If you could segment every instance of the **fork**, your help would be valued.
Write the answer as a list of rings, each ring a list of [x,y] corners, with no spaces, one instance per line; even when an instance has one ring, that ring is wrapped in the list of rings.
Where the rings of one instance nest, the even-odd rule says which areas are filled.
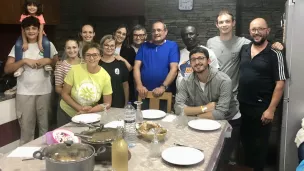
[[[205,151],[199,148],[194,147],[181,144],[177,143],[174,143],[174,145],[178,146],[187,147],[194,148],[201,151],[202,152],[203,152]]]

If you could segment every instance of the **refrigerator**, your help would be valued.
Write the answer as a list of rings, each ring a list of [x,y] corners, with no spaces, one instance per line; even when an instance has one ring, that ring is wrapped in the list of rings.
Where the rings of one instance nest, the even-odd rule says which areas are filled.
[[[285,15],[283,21],[284,21],[285,33],[286,57],[290,78],[286,83],[283,100],[283,105],[282,122],[281,131],[280,154],[279,171],[295,171],[298,164],[298,160],[297,149],[295,142],[294,142],[297,131],[301,128],[301,121],[304,116],[304,45],[304,0],[287,0],[285,7]]]

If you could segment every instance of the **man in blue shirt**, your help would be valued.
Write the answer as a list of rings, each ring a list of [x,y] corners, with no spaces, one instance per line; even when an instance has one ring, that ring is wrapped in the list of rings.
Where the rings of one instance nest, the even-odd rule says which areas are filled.
[[[166,26],[162,21],[158,21],[152,24],[152,40],[147,42],[143,43],[138,52],[136,56],[134,68],[134,77],[136,84],[136,89],[138,92],[140,97],[144,99],[147,95],[148,91],[152,91],[153,95],[157,97],[161,96],[165,91],[170,91],[168,88],[169,86],[174,80],[177,74],[180,55],[177,43],[166,39],[168,31]]]

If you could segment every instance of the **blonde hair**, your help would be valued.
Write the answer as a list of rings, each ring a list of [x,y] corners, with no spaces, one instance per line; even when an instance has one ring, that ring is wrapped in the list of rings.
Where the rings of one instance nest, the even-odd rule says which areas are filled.
[[[101,53],[103,56],[103,47],[106,40],[113,40],[115,43],[115,39],[113,35],[108,34],[108,35],[103,36],[100,41]]]

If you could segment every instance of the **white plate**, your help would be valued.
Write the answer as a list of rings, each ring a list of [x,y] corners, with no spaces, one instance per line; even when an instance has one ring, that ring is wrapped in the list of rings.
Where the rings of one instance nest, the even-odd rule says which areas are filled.
[[[222,125],[218,122],[213,120],[205,119],[195,119],[197,120],[192,120],[188,122],[188,126],[194,129],[205,131],[210,131],[219,129],[221,126]]]
[[[76,123],[82,122],[87,123],[92,123],[100,121],[101,115],[96,113],[92,113],[88,114],[83,114],[77,115],[72,118],[72,121]]]
[[[122,121],[113,121],[108,123],[103,126],[106,128],[117,128],[119,126],[124,127],[124,121],[120,120]]]
[[[172,147],[165,149],[162,153],[162,158],[166,161],[172,164],[181,165],[191,165],[196,164],[200,162],[204,159],[204,153],[201,151],[197,149],[189,147],[185,147],[175,146],[177,147]]]
[[[144,120],[145,119],[157,119],[162,118],[166,116],[166,113],[164,111],[152,109],[148,109],[150,110],[143,110],[142,112]]]

